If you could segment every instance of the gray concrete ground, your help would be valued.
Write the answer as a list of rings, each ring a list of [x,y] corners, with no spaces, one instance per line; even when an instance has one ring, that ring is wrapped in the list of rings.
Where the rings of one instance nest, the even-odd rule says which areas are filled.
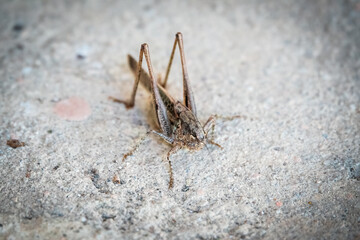
[[[0,239],[287,239],[360,239],[360,188],[360,147],[360,1],[305,1],[139,1],[12,1],[0,0],[0,139]],[[183,33],[189,74],[197,105],[199,118],[203,123],[212,113],[227,116],[241,114],[249,118],[217,122],[214,139],[223,146],[223,150],[212,146],[196,152],[182,150],[172,156],[175,184],[173,190],[168,190],[168,166],[164,156],[171,147],[155,136],[146,137],[135,153],[122,163],[121,158],[152,128],[148,113],[150,96],[141,88],[134,108],[130,110],[108,100],[108,96],[128,98],[132,89],[133,77],[125,61],[128,52],[137,57],[141,43],[148,42],[155,72],[164,74],[175,35],[179,30]],[[169,92],[178,98],[182,98],[181,70],[178,52],[170,77]],[[73,118],[62,115],[60,103],[77,109]],[[5,144],[11,138],[18,139],[26,145],[15,149]],[[74,104],[73,99],[81,99],[81,104]]]

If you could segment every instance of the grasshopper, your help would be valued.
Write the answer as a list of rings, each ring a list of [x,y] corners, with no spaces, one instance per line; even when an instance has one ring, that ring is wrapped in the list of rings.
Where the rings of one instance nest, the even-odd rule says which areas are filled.
[[[160,137],[172,146],[171,150],[167,153],[167,158],[169,165],[169,188],[172,188],[174,182],[171,163],[170,159],[170,155],[182,148],[187,148],[191,150],[200,150],[208,143],[223,148],[208,137],[209,130],[214,128],[217,115],[212,116],[202,125],[198,119],[197,116],[195,103],[189,80],[184,53],[183,36],[179,31],[176,36],[169,62],[167,68],[165,77],[163,83],[159,82],[155,79],[149,52],[149,46],[145,43],[141,45],[138,63],[132,56],[128,55],[128,62],[131,69],[135,76],[135,80],[131,96],[129,100],[121,100],[116,98],[108,97],[115,102],[121,103],[125,105],[127,109],[134,107],[137,89],[140,82],[144,88],[152,94],[152,100],[154,104],[157,121],[160,131],[150,131]],[[166,85],[177,45],[179,48],[182,68],[183,82],[183,102],[175,100],[166,90]],[[149,73],[148,75],[142,67],[143,56],[145,58]],[[135,149],[124,155],[123,160],[132,155]]]

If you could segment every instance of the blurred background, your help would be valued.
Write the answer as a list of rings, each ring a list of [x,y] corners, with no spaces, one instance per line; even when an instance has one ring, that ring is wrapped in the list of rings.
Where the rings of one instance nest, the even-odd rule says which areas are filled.
[[[0,237],[7,239],[39,238],[78,239],[145,238],[168,239],[172,238],[191,239],[263,239],[288,238],[311,239],[359,239],[360,119],[360,2],[356,0],[226,1],[80,1],[0,0]],[[141,43],[148,43],[155,73],[163,78],[177,31],[183,33],[188,71],[197,106],[199,120],[204,123],[211,114],[226,116],[241,115],[245,118],[228,122],[218,121],[214,138],[225,150],[213,149],[192,153],[184,150],[172,156],[175,184],[173,191],[167,189],[168,177],[167,164],[163,159],[170,147],[156,137],[149,137],[126,162],[121,162],[122,155],[129,151],[151,127],[148,115],[149,95],[140,88],[134,109],[129,110],[108,100],[108,95],[124,99],[130,96],[134,78],[127,65],[127,54],[138,57]],[[177,99],[182,99],[182,80],[180,58],[176,52],[167,89]],[[17,139],[26,145],[15,149],[6,144],[8,139]]]

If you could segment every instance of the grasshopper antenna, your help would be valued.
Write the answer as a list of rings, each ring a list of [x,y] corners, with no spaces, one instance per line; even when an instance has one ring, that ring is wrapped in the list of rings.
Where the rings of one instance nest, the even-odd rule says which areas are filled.
[[[147,131],[137,142],[133,148],[129,151],[123,155],[122,162],[123,162],[130,156],[132,156],[139,147],[151,133],[151,131]]]

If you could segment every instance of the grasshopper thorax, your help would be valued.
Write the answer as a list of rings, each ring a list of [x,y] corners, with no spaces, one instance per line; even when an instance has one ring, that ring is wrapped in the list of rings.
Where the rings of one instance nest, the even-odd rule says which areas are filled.
[[[181,103],[178,100],[175,104],[175,115],[178,120],[178,129],[176,136],[177,140],[181,141],[185,146],[191,149],[199,149],[203,147],[205,142],[205,134],[202,126],[191,110]]]

